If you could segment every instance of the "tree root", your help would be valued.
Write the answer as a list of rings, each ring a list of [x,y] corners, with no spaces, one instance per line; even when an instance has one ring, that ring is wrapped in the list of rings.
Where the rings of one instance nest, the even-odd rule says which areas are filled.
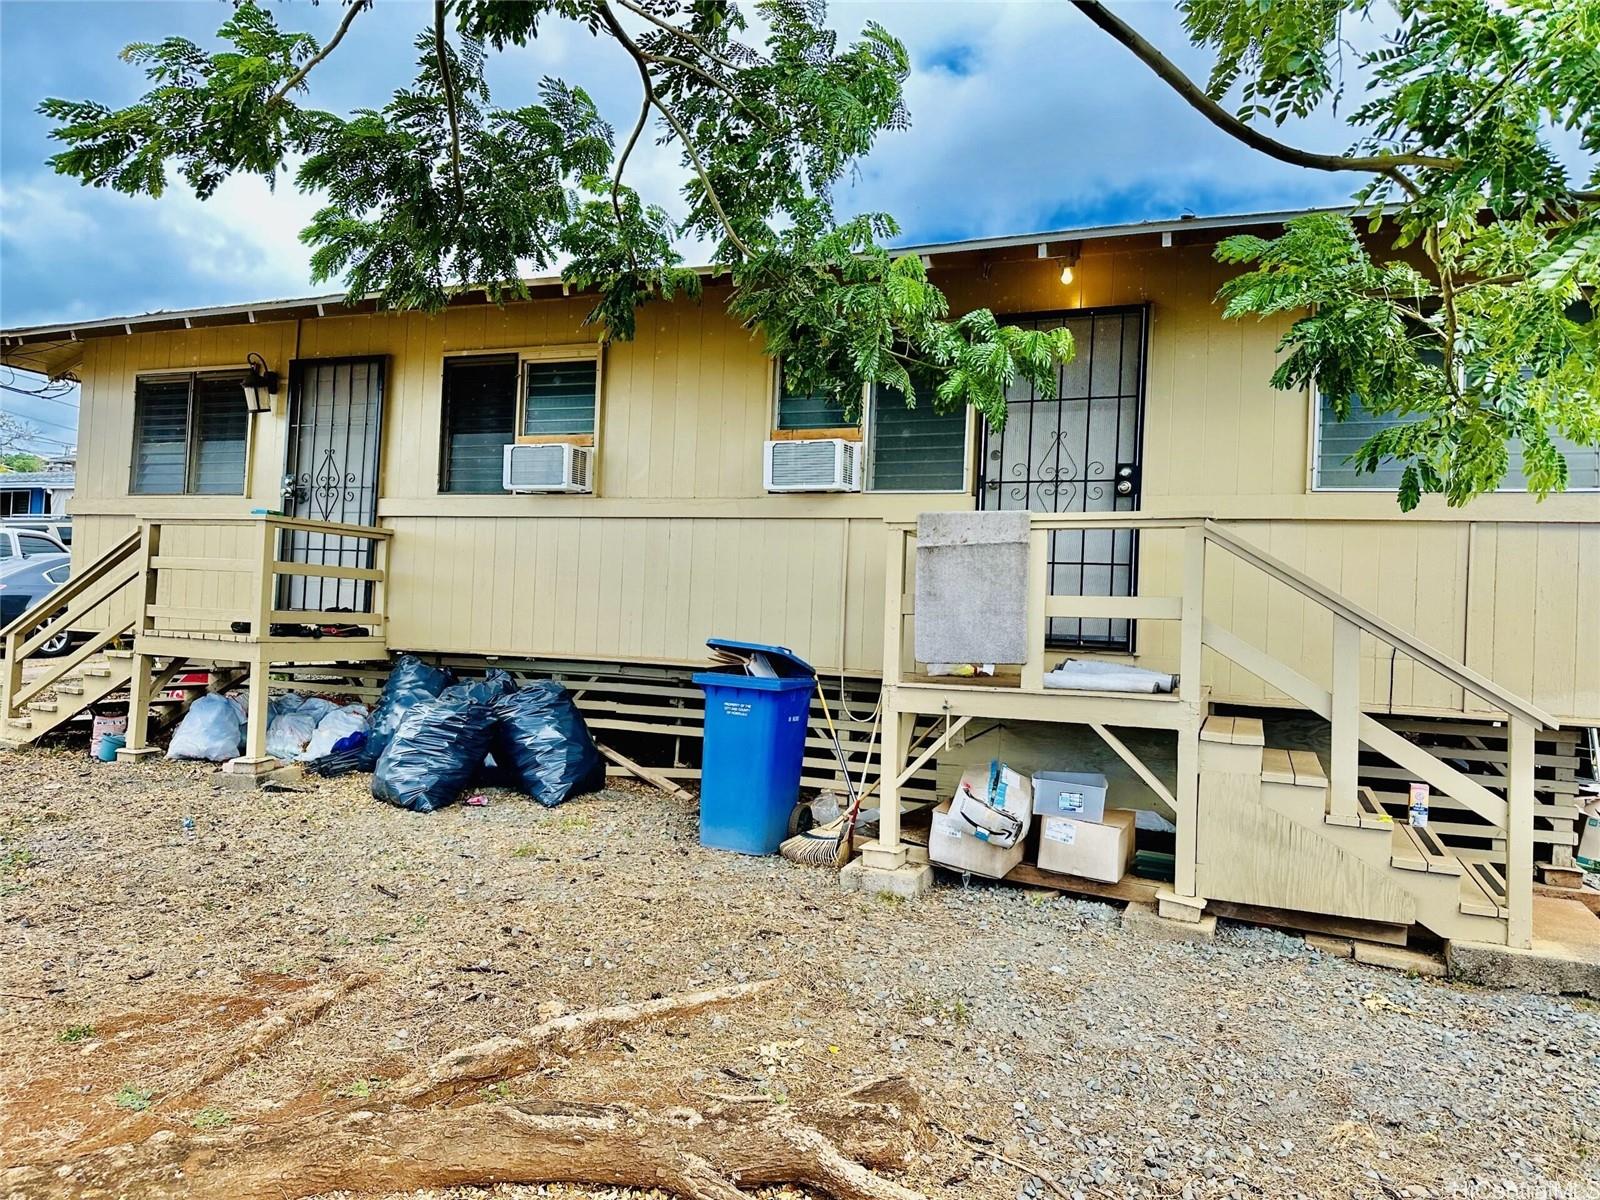
[[[658,1018],[682,1016],[750,997],[772,985],[770,979],[564,1015],[542,1023],[522,1037],[498,1037],[454,1050],[437,1059],[425,1070],[402,1079],[385,1093],[387,1102],[417,1106],[448,1098],[492,1082],[536,1070],[553,1056],[573,1053],[601,1042],[632,1026]]]
[[[364,1111],[207,1135],[161,1131],[139,1144],[110,1147],[62,1164],[26,1164],[0,1171],[0,1189],[6,1197],[58,1196],[66,1200],[289,1200],[334,1191],[382,1192],[503,1182],[555,1182],[660,1188],[694,1200],[740,1200],[745,1188],[792,1182],[842,1200],[921,1200],[920,1194],[873,1172],[905,1167],[914,1148],[915,1094],[904,1080],[881,1080],[830,1099],[753,1114],[747,1106],[647,1109],[624,1105],[568,1105],[534,1101],[447,1109]]]

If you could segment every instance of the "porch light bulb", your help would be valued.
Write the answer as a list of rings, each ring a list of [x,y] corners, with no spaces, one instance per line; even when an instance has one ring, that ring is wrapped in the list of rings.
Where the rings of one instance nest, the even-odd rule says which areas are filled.
[[[1074,271],[1072,266],[1069,264],[1062,267],[1060,275],[1060,282],[1064,285],[1068,285],[1072,283],[1074,276]]]

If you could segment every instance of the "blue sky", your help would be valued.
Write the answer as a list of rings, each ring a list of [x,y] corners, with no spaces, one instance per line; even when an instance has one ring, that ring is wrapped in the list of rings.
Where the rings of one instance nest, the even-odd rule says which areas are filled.
[[[915,68],[908,89],[912,129],[885,136],[838,197],[844,209],[886,209],[899,219],[908,241],[933,241],[1118,221],[1308,206],[1344,201],[1354,181],[1283,166],[1241,148],[1190,111],[1126,53],[1064,3],[974,2],[833,4],[829,22],[846,32],[877,19],[908,44]],[[125,104],[144,91],[143,73],[116,58],[124,44],[180,33],[207,46],[227,12],[222,1],[5,0],[0,5],[0,327],[306,294],[314,289],[297,233],[317,204],[282,179],[275,191],[259,180],[233,180],[203,205],[176,181],[160,201],[88,189],[52,173],[45,161],[54,148],[36,106],[47,95]],[[309,103],[335,111],[378,104],[411,75],[411,38],[429,20],[431,5],[410,0],[380,0],[315,76]],[[573,27],[550,23],[534,46],[496,57],[489,76],[499,103],[529,98],[542,74],[557,74],[589,89],[614,124],[625,126],[637,109],[637,79],[619,50]],[[1171,5],[1138,1],[1117,6],[1143,33],[1202,77],[1208,64],[1189,50]],[[673,208],[677,156],[648,145],[630,169],[631,183]],[[343,6],[289,1],[274,7],[280,23],[327,35]],[[0,392],[4,411],[55,423],[44,435],[59,438],[70,410]],[[1342,149],[1346,135],[1329,120],[1292,134],[1317,148]]]

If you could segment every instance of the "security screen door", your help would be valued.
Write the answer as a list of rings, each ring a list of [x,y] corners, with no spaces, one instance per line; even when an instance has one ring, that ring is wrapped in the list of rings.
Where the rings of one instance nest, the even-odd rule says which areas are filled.
[[[1008,395],[1008,421],[1002,432],[985,430],[979,464],[978,505],[980,509],[1025,509],[1041,512],[1103,512],[1136,510],[1139,504],[1147,313],[1144,305],[1005,318],[1006,323],[1032,329],[1069,328],[1077,347],[1074,359],[1059,369],[1057,395],[1047,400],[1027,380],[1019,380]],[[1138,535],[1132,530],[1063,531],[1050,534],[1051,594],[1113,596],[1137,593]],[[1129,651],[1134,649],[1134,621],[1121,618],[1051,618],[1047,638],[1052,647]]]
[[[284,511],[291,516],[315,521],[376,525],[385,360],[379,357],[296,361],[291,368],[284,488]],[[368,581],[289,577],[280,581],[279,606],[313,611],[343,609],[360,612],[371,611],[371,585]],[[288,561],[370,568],[373,544],[362,539],[300,531],[285,531],[279,553]]]

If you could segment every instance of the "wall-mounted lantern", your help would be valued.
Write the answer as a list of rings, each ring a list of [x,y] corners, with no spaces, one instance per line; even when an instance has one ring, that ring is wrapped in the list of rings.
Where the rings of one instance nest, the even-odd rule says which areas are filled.
[[[264,359],[259,354],[250,353],[246,359],[251,371],[241,380],[247,412],[256,413],[271,411],[274,397],[278,389],[278,375],[268,369]]]

